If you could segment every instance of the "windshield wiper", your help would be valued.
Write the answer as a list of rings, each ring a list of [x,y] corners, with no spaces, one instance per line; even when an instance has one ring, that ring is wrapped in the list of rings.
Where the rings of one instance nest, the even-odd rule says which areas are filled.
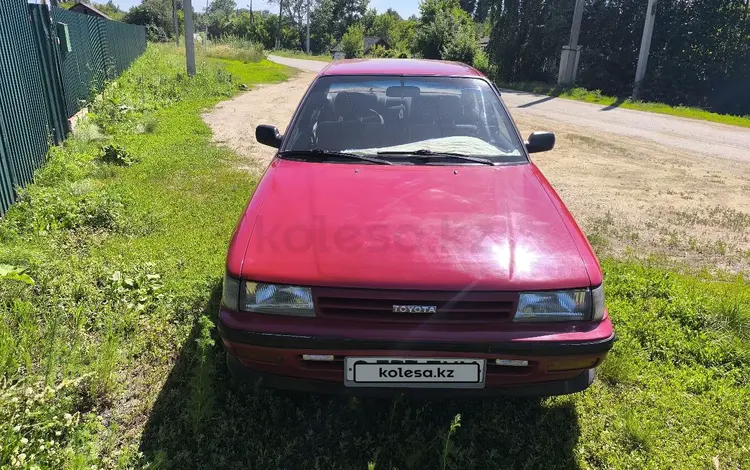
[[[478,157],[474,157],[463,154],[450,152],[437,152],[426,149],[419,149],[421,150],[407,151],[381,151],[376,153],[379,155],[399,155],[423,157],[427,158],[432,157],[448,157],[482,164],[495,166],[496,163],[488,159]]]
[[[353,159],[370,162],[370,163],[384,165],[393,165],[393,163],[379,158],[352,153],[334,151],[317,148],[313,149],[295,150],[289,150],[280,152],[281,157],[300,156],[310,155],[318,157],[339,157]]]

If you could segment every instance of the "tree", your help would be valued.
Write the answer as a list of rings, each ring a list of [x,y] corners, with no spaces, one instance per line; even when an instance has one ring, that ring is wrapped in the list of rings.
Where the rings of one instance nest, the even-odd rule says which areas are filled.
[[[211,16],[218,15],[218,16],[229,17],[234,13],[237,8],[237,3],[233,0],[212,0],[207,9],[206,13]]]
[[[466,64],[472,65],[478,50],[478,46],[473,25],[469,24],[459,24],[459,30],[442,46],[441,53],[441,59],[462,62]]]
[[[359,58],[364,56],[364,27],[360,24],[353,24],[344,35],[341,42],[343,52],[348,59],[353,58]]]
[[[478,0],[460,0],[459,3],[460,3],[460,7],[469,14],[473,15],[476,7],[477,1]]]
[[[237,5],[234,0],[212,0],[203,16],[201,23],[206,23],[202,26],[207,26],[209,36],[214,37],[219,37],[225,34],[228,30],[231,19],[235,14]]]
[[[150,41],[164,41],[172,36],[172,27],[171,0],[144,0],[141,4],[133,8],[123,17],[123,21],[126,23],[146,26]]]
[[[315,7],[311,13],[311,49],[315,52],[321,52],[326,51],[340,42],[350,26],[360,21],[367,11],[368,0],[317,0]]]
[[[395,51],[395,57],[409,57],[416,52],[416,41],[418,21],[414,20],[404,20],[396,23],[392,29],[392,47]]]
[[[677,105],[696,106],[714,111],[741,115],[750,113],[750,20],[748,3],[740,0],[663,0],[658,3],[657,24],[652,41],[643,99]],[[491,67],[503,81],[543,81],[554,83],[557,75],[561,48],[567,42],[575,0],[489,0],[488,5],[492,26],[488,50]],[[589,89],[597,89],[606,94],[624,97],[630,95],[646,13],[646,2],[627,0],[586,0],[579,43],[583,46],[576,84]]]
[[[301,44],[297,25],[289,18],[285,16],[282,19],[281,42],[281,49],[293,49],[300,48]],[[271,39],[269,44],[264,44],[267,49],[274,48],[279,26],[278,15],[274,14],[263,14],[263,20],[269,35]]]
[[[308,1],[313,3],[313,0],[283,0],[283,9],[284,13],[292,22],[297,27],[300,43],[304,43],[306,36],[306,25]],[[269,0],[269,4],[273,4],[278,5],[280,0]],[[311,5],[311,10],[313,6]]]
[[[394,31],[396,24],[402,21],[399,14],[390,9],[384,14],[376,15],[370,27],[365,29],[367,35],[376,36],[384,39],[389,42],[392,46],[394,42]]]
[[[332,0],[333,7],[332,11],[333,17],[333,22],[332,27],[334,38],[339,39],[343,38],[343,35],[348,31],[349,27],[358,22],[367,11],[369,0]]]
[[[430,59],[446,59],[445,52],[452,58],[463,57],[470,57],[473,61],[473,56],[476,50],[476,40],[473,21],[467,12],[460,8],[459,0],[425,0],[420,6],[422,20],[416,35],[416,49],[424,57]]]
[[[477,0],[476,5],[473,16],[475,21],[479,23],[486,21],[489,15],[490,10],[491,6],[491,0]]]
[[[333,32],[331,26],[334,20],[333,15],[333,0],[319,0],[317,6],[311,13],[311,50],[315,53],[319,53],[327,51],[336,44]]]
[[[272,39],[268,32],[264,18],[262,15],[255,14],[251,16],[249,10],[241,10],[231,17],[227,26],[226,33],[238,37],[263,44],[265,46],[271,43]]]
[[[364,28],[365,34],[370,35],[372,33],[375,21],[378,16],[376,9],[372,8],[367,10],[360,20],[360,22]]]
[[[102,3],[92,2],[90,4],[114,20],[120,20],[124,17],[125,13],[115,4],[114,4],[112,0],[108,0],[106,3]]]

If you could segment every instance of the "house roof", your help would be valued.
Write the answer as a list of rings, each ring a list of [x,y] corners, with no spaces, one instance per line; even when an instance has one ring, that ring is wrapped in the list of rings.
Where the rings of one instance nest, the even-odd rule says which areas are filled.
[[[107,15],[98,9],[88,4],[82,2],[78,2],[70,8],[70,11],[73,11],[93,16],[97,16],[101,18],[110,20],[111,18]]]
[[[366,51],[370,49],[374,46],[379,44],[384,46],[389,47],[388,42],[384,39],[379,37],[373,36],[364,36],[364,45]]]
[[[320,72],[320,76],[343,75],[388,75],[411,76],[440,76],[463,77],[483,77],[481,73],[472,67],[461,63],[444,61],[416,59],[352,59],[337,61],[332,63]]]

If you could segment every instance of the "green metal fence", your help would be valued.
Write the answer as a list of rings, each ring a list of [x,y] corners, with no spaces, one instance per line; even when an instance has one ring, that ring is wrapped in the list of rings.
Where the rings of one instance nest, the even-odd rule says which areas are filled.
[[[120,75],[146,48],[145,28],[102,19],[54,7],[50,10],[46,5],[28,4],[26,0],[0,0],[0,216],[15,200],[16,190],[32,181],[34,171],[42,165],[50,144],[62,142],[68,132],[68,118],[72,116],[110,80]]]

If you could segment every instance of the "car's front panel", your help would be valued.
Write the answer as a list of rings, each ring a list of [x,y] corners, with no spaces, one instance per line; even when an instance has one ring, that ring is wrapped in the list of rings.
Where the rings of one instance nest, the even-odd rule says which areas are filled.
[[[220,316],[220,329],[227,351],[238,363],[251,370],[304,381],[325,382],[342,388],[355,386],[378,388],[504,388],[574,379],[599,364],[611,346],[613,338],[611,322],[607,316],[601,321],[555,322],[514,322],[519,296],[518,292],[462,292],[311,288],[315,309],[315,317],[294,317],[222,310]],[[425,380],[416,384],[403,379],[404,369],[425,369],[422,365],[407,366],[409,362],[441,363],[442,362],[471,362],[482,368],[480,378],[473,384],[449,384],[447,379]],[[359,384],[352,382],[351,358],[378,358],[391,369],[398,371],[397,383],[390,382]]]

